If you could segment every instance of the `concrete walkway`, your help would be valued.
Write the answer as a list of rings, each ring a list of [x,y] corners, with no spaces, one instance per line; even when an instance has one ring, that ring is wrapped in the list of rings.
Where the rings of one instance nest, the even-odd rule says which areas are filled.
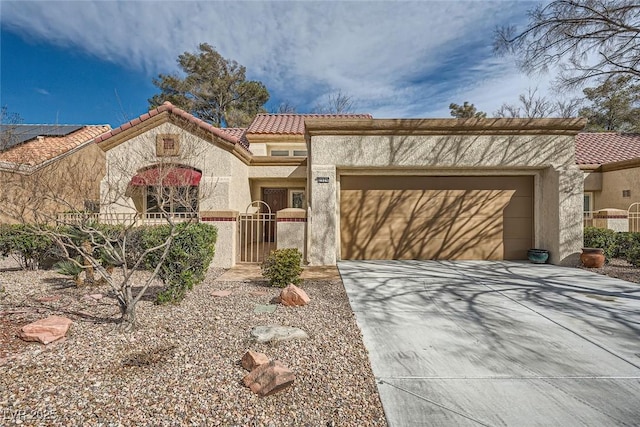
[[[367,347],[387,418],[390,426],[621,426],[640,425],[640,285],[609,278],[578,269],[516,262],[450,261],[341,261],[338,267]]]

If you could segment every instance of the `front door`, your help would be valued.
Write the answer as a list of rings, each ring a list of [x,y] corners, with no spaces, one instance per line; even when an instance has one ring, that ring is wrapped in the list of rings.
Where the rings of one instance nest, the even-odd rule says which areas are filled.
[[[272,212],[275,216],[276,212],[287,207],[287,188],[262,188],[262,200],[268,205]],[[275,227],[267,227],[264,231],[264,237],[267,242],[275,242]],[[263,207],[263,213],[268,213],[267,207]]]

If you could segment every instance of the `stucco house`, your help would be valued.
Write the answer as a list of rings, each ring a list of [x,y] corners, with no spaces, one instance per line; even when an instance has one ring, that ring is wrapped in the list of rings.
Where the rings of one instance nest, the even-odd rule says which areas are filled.
[[[583,171],[576,162],[576,136],[586,123],[580,119],[375,119],[365,114],[332,115],[258,114],[247,129],[215,128],[167,102],[116,129],[87,127],[97,132],[64,154],[70,158],[81,151],[85,160],[98,159],[94,167],[84,164],[66,169],[97,172],[96,180],[86,180],[89,194],[77,195],[76,200],[89,201],[101,221],[146,223],[162,221],[162,211],[170,212],[176,220],[196,218],[216,225],[219,232],[214,265],[228,268],[238,262],[258,262],[271,248],[297,247],[304,253],[306,261],[313,265],[332,265],[342,259],[526,259],[526,250],[533,247],[549,249],[552,263],[571,263],[582,244]],[[60,212],[84,208],[76,206]]]
[[[591,212],[609,208],[627,211],[633,203],[640,202],[640,134],[629,134],[609,132],[601,133],[579,133],[576,138],[576,161],[585,175],[584,186],[584,212]]]
[[[13,124],[0,126],[0,223],[12,223],[37,220],[47,222],[60,212],[98,208],[99,190],[95,184],[105,175],[105,154],[94,144],[94,138],[111,129],[108,125],[89,126],[83,125],[30,125]]]
[[[580,119],[374,119],[368,115],[333,115],[259,114],[247,129],[224,129],[216,128],[167,103],[94,139],[97,147],[105,153],[106,171],[100,185],[100,214],[110,221],[157,218],[160,204],[177,218],[197,215],[199,220],[214,223],[220,231],[214,264],[228,268],[238,262],[258,261],[264,252],[277,247],[298,247],[311,265],[331,265],[342,259],[525,259],[527,248],[536,247],[550,249],[552,263],[567,262],[580,251],[582,232],[583,174],[575,162],[575,136],[586,124]]]

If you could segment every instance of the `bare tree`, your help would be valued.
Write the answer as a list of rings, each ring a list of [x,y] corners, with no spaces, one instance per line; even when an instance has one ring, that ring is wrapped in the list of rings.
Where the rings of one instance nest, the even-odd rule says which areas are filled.
[[[339,91],[330,93],[324,96],[313,108],[311,112],[315,114],[347,114],[355,112],[355,104],[352,96],[346,94],[339,90]]]
[[[283,100],[274,111],[271,111],[275,114],[294,114],[297,112],[297,108],[290,101],[286,100]]]
[[[529,88],[526,93],[519,95],[519,104],[515,104],[503,103],[501,107],[494,113],[494,117],[529,118],[560,117],[575,117],[581,102],[578,98],[570,99],[566,99],[552,100],[544,96],[539,95],[537,88]]]
[[[0,152],[15,144],[16,138],[15,132],[17,126],[23,122],[20,114],[9,112],[7,105],[0,108]]]
[[[104,158],[92,156],[90,152],[80,152],[39,169],[31,170],[18,163],[13,171],[4,170],[4,174],[8,177],[0,190],[0,213],[25,224],[32,233],[45,236],[55,242],[63,258],[74,267],[90,273],[109,285],[120,307],[120,326],[127,331],[136,325],[136,306],[159,275],[175,239],[197,220],[198,204],[208,190],[205,185],[195,186],[188,165],[203,157],[202,148],[207,144],[197,144],[198,137],[188,132],[179,135],[181,151],[159,156],[156,136],[144,136],[145,140],[121,150],[114,149],[107,153],[109,167],[104,171]],[[156,224],[165,224],[170,228],[165,240],[143,250],[131,240],[140,237],[136,232],[144,216]],[[135,272],[145,265],[150,255],[156,260],[154,270],[139,283],[141,276]],[[100,213],[87,209],[88,203],[99,207]],[[94,144],[86,150],[98,149]]]
[[[546,72],[552,66],[558,64],[561,69],[559,84],[569,87],[580,85],[589,80],[624,75],[630,75],[640,79],[640,4],[635,0],[556,0],[537,7],[529,12],[529,21],[525,30],[518,30],[512,26],[500,28],[496,31],[494,47],[497,53],[510,53],[515,55],[521,69],[528,73],[535,72]]]

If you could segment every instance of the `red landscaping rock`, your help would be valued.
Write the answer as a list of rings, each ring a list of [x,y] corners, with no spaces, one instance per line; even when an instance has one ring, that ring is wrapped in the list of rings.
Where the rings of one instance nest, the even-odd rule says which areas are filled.
[[[26,341],[37,341],[46,344],[50,343],[64,337],[73,322],[67,318],[59,316],[50,316],[48,317],[29,324],[22,327],[18,335],[22,339]]]
[[[37,299],[37,301],[42,303],[49,302],[55,302],[59,301],[62,297],[61,295],[52,295],[54,296],[42,297]]]
[[[286,306],[303,306],[309,303],[310,299],[304,290],[292,284],[291,284],[284,288],[281,292],[279,296],[280,303]]]
[[[215,297],[226,297],[232,294],[232,292],[227,290],[217,290],[219,291],[214,291],[210,294]]]
[[[292,385],[295,379],[294,373],[280,362],[275,360],[268,363],[261,365],[253,370],[243,378],[243,383],[255,393],[263,397],[276,393],[283,390]]]
[[[249,371],[253,370],[259,366],[264,364],[269,363],[269,358],[265,354],[253,351],[254,350],[250,350],[245,353],[246,354],[242,357],[241,364],[243,368]]]

